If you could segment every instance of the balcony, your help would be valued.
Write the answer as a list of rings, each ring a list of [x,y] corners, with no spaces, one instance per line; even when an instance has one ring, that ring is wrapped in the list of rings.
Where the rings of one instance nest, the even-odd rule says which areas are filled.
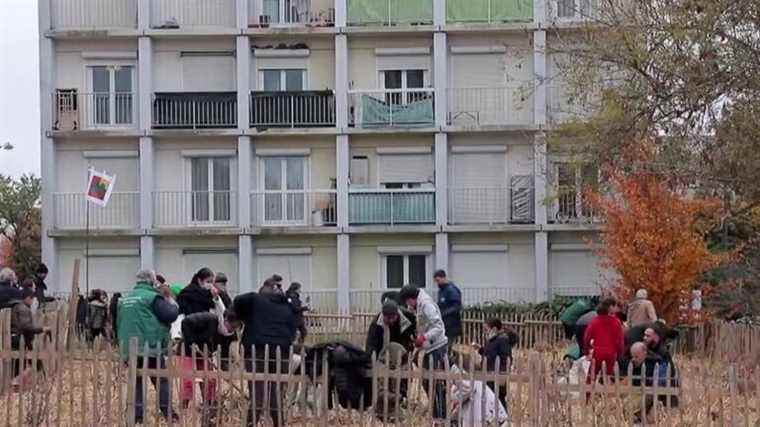
[[[588,201],[584,200],[584,196],[582,192],[577,190],[577,187],[570,186],[568,187],[560,187],[553,207],[553,214],[551,218],[557,224],[591,225],[592,224],[598,224],[601,220],[598,214],[593,208]]]
[[[513,186],[509,188],[449,188],[449,221],[451,225],[480,224],[529,224],[534,222],[534,193],[531,176],[520,176],[513,180]]]
[[[176,93],[155,93],[153,100],[153,109],[152,120],[154,129],[198,129],[237,128],[237,92],[178,92]]]
[[[346,23],[350,26],[386,26],[409,25],[431,25],[433,22],[433,0],[347,0],[348,15]]]
[[[335,16],[335,7],[319,10],[314,9],[311,0],[248,0],[248,26],[256,28],[279,27],[289,27],[306,26],[323,27],[334,26]]]
[[[349,91],[350,124],[357,128],[404,127],[429,127],[435,124],[434,109],[434,89],[380,89],[378,90],[365,90]]]
[[[237,194],[235,190],[229,191],[157,191],[153,193],[154,211],[154,226],[159,228],[196,227],[234,227],[237,223]]]
[[[488,87],[454,88],[448,89],[448,124],[454,126],[487,126],[510,125],[528,125],[533,123],[533,82],[505,87]]]
[[[73,193],[53,193],[55,228],[59,230],[85,230],[88,225],[87,215],[89,209],[89,229],[94,231],[103,230],[121,230],[138,229],[140,225],[140,201],[139,192],[113,192],[107,206],[101,207],[88,202],[83,192]]]
[[[597,17],[598,13],[597,0],[548,0],[548,11],[547,9],[549,19],[558,22],[581,22],[588,21]]]
[[[50,2],[51,12],[52,29],[64,31],[71,30],[120,29],[133,29],[137,27],[137,6],[138,0],[55,0]]]
[[[303,91],[301,92],[252,92],[251,97],[250,126],[258,129],[275,128],[335,127],[335,98],[332,91]]]
[[[435,207],[435,189],[410,189],[404,190],[374,189],[372,190],[349,190],[349,224],[354,225],[389,225],[412,224],[428,224],[435,223],[436,218]]]
[[[288,190],[286,191],[263,191],[251,193],[251,205],[252,223],[257,226],[264,227],[284,227],[288,226],[305,227],[320,227],[335,226],[337,222],[337,194],[335,190]]]
[[[454,23],[477,24],[495,24],[517,22],[529,22],[533,20],[533,0],[447,0],[446,5],[447,23]]]
[[[211,28],[236,28],[236,0],[150,0],[150,27],[156,29],[188,29]]]
[[[56,91],[53,95],[53,130],[62,131],[137,128],[137,111],[136,94],[129,92],[118,92],[78,93],[76,89],[64,89]]]

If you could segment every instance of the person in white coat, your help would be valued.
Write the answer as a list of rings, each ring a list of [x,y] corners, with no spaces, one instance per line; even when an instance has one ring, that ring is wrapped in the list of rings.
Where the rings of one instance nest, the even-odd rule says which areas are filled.
[[[458,427],[471,427],[492,425],[495,426],[501,426],[508,421],[508,414],[507,410],[497,398],[494,392],[481,381],[463,379],[461,380],[453,381],[450,392],[451,398],[454,402],[454,406],[452,418],[458,420]],[[450,370],[456,374],[463,374],[466,372],[455,365]]]

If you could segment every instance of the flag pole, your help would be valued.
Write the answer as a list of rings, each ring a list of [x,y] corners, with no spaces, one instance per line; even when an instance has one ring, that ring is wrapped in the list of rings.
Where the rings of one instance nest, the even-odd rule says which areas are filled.
[[[90,206],[91,202],[86,199],[86,215],[85,250],[85,291],[85,300],[89,295],[89,256],[90,234]]]

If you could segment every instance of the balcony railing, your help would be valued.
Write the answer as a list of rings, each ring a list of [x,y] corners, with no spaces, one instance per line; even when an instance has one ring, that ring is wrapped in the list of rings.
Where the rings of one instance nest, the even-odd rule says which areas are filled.
[[[251,203],[252,223],[258,226],[310,226],[314,227],[335,226],[337,221],[337,194],[335,190],[289,190],[285,191],[264,191],[251,193]]]
[[[107,207],[101,207],[88,202],[84,194],[80,193],[53,193],[55,228],[62,230],[85,230],[87,226],[87,215],[89,210],[89,228],[93,230],[116,229],[137,229],[140,225],[140,201],[139,192],[116,192],[112,193]]]
[[[380,224],[387,225],[435,223],[435,189],[417,189],[401,190],[377,189],[375,190],[349,190],[349,222],[353,225],[365,225]]]
[[[448,121],[449,125],[468,126],[499,125],[508,125],[529,124],[533,122],[533,82],[505,87],[452,88],[448,90]]]
[[[335,98],[332,91],[303,91],[301,92],[252,92],[251,98],[250,127],[262,128],[279,127],[285,128],[308,127],[330,127],[335,126]]]
[[[598,0],[548,0],[548,13],[549,19],[559,21],[585,21],[596,18],[598,11]]]
[[[548,87],[547,96],[548,117],[552,122],[557,123],[573,120],[582,119],[591,115],[594,109],[595,97],[597,92],[591,91],[583,91],[575,90],[568,85],[553,85]]]
[[[365,90],[349,91],[349,99],[351,112],[350,121],[355,127],[360,128],[433,126],[435,121],[434,112],[434,89],[380,89],[378,90]]]
[[[153,101],[153,128],[160,129],[196,129],[219,128],[237,128],[237,92],[177,92],[175,93],[155,93]]]
[[[430,25],[433,21],[433,0],[347,0],[348,14],[347,21],[348,25],[357,26],[365,25],[369,26],[374,25],[383,26],[406,25]]]
[[[334,26],[335,11],[334,7],[318,10],[312,9],[312,0],[248,0],[248,27],[291,26],[301,26],[305,25],[314,26]]]
[[[338,312],[337,301],[337,289],[317,289],[315,290],[303,290],[301,293],[301,297],[302,303],[310,308],[309,313],[334,313]]]
[[[194,28],[203,27],[217,27],[236,28],[236,0],[151,0],[151,17],[150,22],[151,28],[166,29]]]
[[[447,22],[452,23],[485,23],[490,24],[510,22],[521,22],[532,21],[533,17],[533,0],[447,0],[446,4]]]
[[[53,115],[54,119],[53,130],[66,131],[117,128],[134,128],[137,124],[137,109],[136,94],[123,92],[111,93],[107,92],[93,93],[79,93],[75,90],[58,90],[53,95]]]
[[[506,187],[480,188],[449,188],[449,221],[452,225],[467,224],[487,224],[532,223],[534,219],[534,192],[530,177],[519,177],[524,179],[516,185],[510,188]]]
[[[465,283],[460,285],[462,296],[462,302],[464,306],[470,306],[488,304],[497,304],[503,302],[516,303],[535,302],[535,288],[531,287],[526,287],[518,288],[503,284],[487,286],[478,285],[474,286],[470,286]]]
[[[154,211],[154,227],[186,227],[199,226],[230,227],[236,225],[237,201],[236,191],[157,191],[153,193]]]
[[[589,224],[601,222],[599,216],[594,210],[589,201],[584,199],[583,192],[579,191],[574,187],[560,187],[558,191],[557,198],[555,202],[553,219],[556,223],[565,224]]]
[[[118,28],[137,28],[137,0],[55,0],[50,2],[51,10],[52,28],[56,30],[84,30]]]

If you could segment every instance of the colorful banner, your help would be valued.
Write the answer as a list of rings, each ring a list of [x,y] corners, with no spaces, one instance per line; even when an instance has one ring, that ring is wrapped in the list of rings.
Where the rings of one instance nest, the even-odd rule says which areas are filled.
[[[90,169],[86,193],[86,197],[88,201],[102,207],[106,206],[110,198],[115,183],[116,175],[110,176],[104,172],[100,172]]]

